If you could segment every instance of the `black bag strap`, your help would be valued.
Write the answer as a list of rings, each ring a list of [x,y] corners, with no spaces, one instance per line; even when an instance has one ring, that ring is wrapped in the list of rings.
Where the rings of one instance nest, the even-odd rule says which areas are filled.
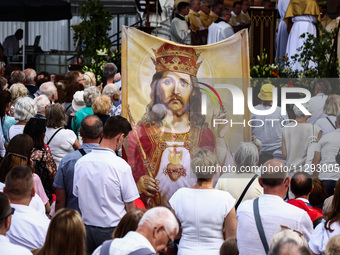
[[[55,132],[52,136],[47,143],[47,145],[49,145],[51,141],[54,137],[62,128],[59,128],[59,129],[55,131]]]
[[[238,207],[242,201],[249,188],[254,181],[257,177],[258,176],[256,173],[248,183],[244,190],[243,191],[237,202],[235,206],[235,210],[237,210]]]
[[[100,253],[100,255],[109,255],[109,251],[111,244],[113,240],[112,238],[111,240],[107,240],[103,242]]]
[[[157,253],[154,253],[147,248],[143,248],[139,249],[128,254],[131,255],[153,255]]]
[[[72,102],[65,110],[65,114],[66,113],[68,109],[72,106]]]
[[[261,241],[265,250],[265,253],[268,254],[269,248],[265,235],[262,223],[260,216],[259,209],[259,198],[258,198],[254,200],[253,204],[253,208],[256,225],[257,229],[261,239]]]
[[[326,116],[327,119],[333,127],[335,130],[336,128],[334,124],[333,124],[331,120],[327,117]]]
[[[82,156],[86,155],[86,151],[84,149],[80,148],[79,151],[82,155]]]

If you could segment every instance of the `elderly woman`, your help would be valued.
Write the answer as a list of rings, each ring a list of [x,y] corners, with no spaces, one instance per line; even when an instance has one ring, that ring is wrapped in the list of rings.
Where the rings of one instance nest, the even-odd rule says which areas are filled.
[[[36,104],[34,100],[28,97],[23,97],[25,98],[18,98],[15,104],[14,109],[14,116],[17,121],[18,119],[18,122],[14,125],[9,128],[8,133],[8,139],[11,140],[14,136],[18,134],[22,134],[25,126],[28,121],[37,114],[37,108]]]
[[[283,130],[282,139],[282,155],[285,160],[286,158],[286,165],[292,169],[290,170],[303,170],[306,161],[309,142],[312,137],[316,137],[318,141],[321,137],[322,133],[321,129],[317,126],[309,123],[307,121],[310,115],[306,115],[294,104],[293,110],[296,116],[297,125],[294,127],[295,123],[290,123],[285,126]],[[312,106],[310,102],[303,104],[303,105],[310,113],[312,110]]]
[[[71,152],[80,148],[80,144],[76,136],[72,130],[64,129],[63,128],[67,123],[67,117],[64,111],[64,109],[61,105],[57,103],[52,105],[48,107],[45,113],[47,121],[45,126],[47,126],[44,141],[50,148],[55,162],[58,167],[61,160],[65,155]]]
[[[91,86],[96,86],[97,82],[96,81],[95,74],[92,72],[85,72],[83,76],[85,80],[85,83],[84,87],[87,88]]]
[[[318,119],[315,123],[316,126],[320,127],[324,135],[334,131],[336,129],[335,124],[336,119],[336,115],[340,113],[340,95],[338,95],[332,94],[334,95],[329,95],[326,100],[323,110],[323,111],[327,116],[324,118]]]
[[[103,127],[108,118],[110,117],[109,113],[111,108],[111,101],[109,97],[105,95],[100,95],[102,96],[98,96],[94,101],[92,105],[93,113],[99,117],[103,123]]]
[[[236,236],[236,229],[237,225],[234,205],[235,200],[228,192],[217,190],[213,188],[213,181],[214,171],[207,171],[207,167],[218,166],[217,157],[209,150],[203,150],[198,152],[191,162],[191,167],[197,178],[197,184],[189,188],[181,188],[174,193],[169,202],[182,227],[182,236],[179,245],[178,254],[208,255],[212,254],[219,255],[219,250],[225,239]]]
[[[234,158],[236,165],[236,172],[230,173],[224,173],[219,179],[215,187],[217,189],[226,191],[230,193],[237,201],[237,205],[241,202],[250,199],[255,199],[263,194],[263,189],[260,185],[255,174],[259,160],[259,153],[258,149],[254,143],[251,142],[241,143],[241,144],[235,154]],[[245,191],[243,197],[240,196]],[[249,183],[250,185],[246,190]]]
[[[75,133],[77,136],[80,126],[81,122],[85,116],[93,114],[92,105],[96,97],[101,95],[99,88],[92,86],[90,87],[85,89],[84,92],[84,101],[86,105],[87,106],[77,111],[73,119],[72,125],[72,129]]]
[[[9,90],[10,94],[11,92],[12,100],[12,104],[16,104],[15,103],[18,98],[22,98],[27,96],[29,92],[27,88],[26,88],[24,84],[20,83],[14,83],[16,84],[12,84]]]

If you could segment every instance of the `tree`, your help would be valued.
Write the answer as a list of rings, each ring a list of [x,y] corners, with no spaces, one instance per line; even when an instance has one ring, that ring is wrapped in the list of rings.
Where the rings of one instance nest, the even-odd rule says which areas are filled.
[[[83,57],[89,59],[94,59],[96,62],[97,50],[107,49],[108,55],[111,55],[111,48],[112,44],[108,32],[110,27],[112,16],[108,10],[100,3],[100,0],[86,0],[86,3],[81,6],[80,11],[80,16],[83,20],[80,24],[71,26],[74,31],[74,43],[79,57]]]

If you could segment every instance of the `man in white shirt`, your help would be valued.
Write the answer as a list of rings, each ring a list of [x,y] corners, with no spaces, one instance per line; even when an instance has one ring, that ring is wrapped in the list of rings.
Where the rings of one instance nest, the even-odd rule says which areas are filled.
[[[290,182],[287,170],[283,162],[277,159],[273,159],[266,162],[262,167],[262,173],[259,182],[265,193],[258,198],[258,204],[260,219],[261,219],[265,237],[264,240],[269,244],[272,237],[275,233],[281,229],[280,225],[284,225],[301,232],[308,241],[312,233],[313,229],[312,222],[307,213],[301,209],[287,203],[283,200],[287,192]],[[238,206],[237,215],[238,224],[237,231],[237,242],[240,255],[257,254],[257,255],[266,254],[263,242],[262,243],[255,219],[254,214],[254,206],[255,200],[247,200]]]
[[[111,239],[112,232],[126,212],[134,209],[134,200],[140,197],[137,188],[133,178],[131,168],[126,161],[116,155],[115,151],[119,150],[127,136],[132,129],[130,123],[124,118],[120,116],[115,116],[109,118],[106,122],[103,131],[103,138],[98,148],[94,148],[91,152],[79,159],[75,165],[73,194],[78,198],[79,207],[86,227],[87,237],[87,251],[89,255],[100,245],[106,240]]]
[[[178,13],[172,21],[171,24],[171,40],[182,44],[191,45],[191,31],[189,28],[187,21],[185,20],[185,16],[189,14],[190,8],[190,4],[186,2],[180,2],[177,6]]]
[[[47,232],[50,221],[46,216],[31,208],[29,204],[32,198],[35,194],[35,191],[31,167],[23,166],[17,166],[12,168],[6,177],[4,192],[8,195],[11,202],[11,206],[15,209],[15,214],[13,214],[11,227],[7,233],[7,236],[12,244],[16,244],[24,247],[30,250],[41,248],[45,242]]]
[[[315,96],[310,99],[310,101],[312,104],[312,113],[311,117],[307,120],[308,123],[315,124],[318,119],[327,117],[327,116],[323,111],[324,105],[329,93],[330,93],[332,89],[330,84],[328,80],[326,79],[318,79],[315,86]]]
[[[134,252],[134,254],[146,254],[151,255],[162,252],[166,254],[167,247],[173,243],[173,241],[179,230],[179,225],[173,213],[168,209],[164,207],[154,207],[146,212],[141,219],[139,223],[136,231],[131,231],[122,238],[117,238],[113,240],[107,241],[92,254],[95,255],[100,255],[103,248],[107,252],[104,254],[117,255],[127,255]],[[146,253],[142,253],[143,250]]]
[[[208,31],[208,36],[207,43],[210,44],[218,42],[223,40],[233,35],[234,31],[232,27],[227,23],[230,19],[231,18],[231,14],[229,10],[224,8],[221,12],[221,16],[210,25]]]
[[[0,240],[1,254],[12,255],[32,255],[32,254],[29,250],[18,245],[16,245],[12,244],[6,236],[6,233],[9,229],[11,225],[12,214],[13,214],[15,210],[11,206],[7,195],[1,192],[0,193]]]

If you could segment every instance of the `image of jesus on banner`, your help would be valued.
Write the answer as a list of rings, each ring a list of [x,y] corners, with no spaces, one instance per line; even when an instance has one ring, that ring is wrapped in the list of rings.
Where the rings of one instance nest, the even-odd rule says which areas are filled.
[[[147,207],[161,205],[169,207],[169,199],[179,188],[195,186],[197,180],[190,167],[191,160],[201,149],[207,149],[216,153],[221,165],[229,164],[233,166],[233,159],[225,137],[229,129],[228,125],[212,128],[207,121],[207,117],[201,113],[202,87],[213,89],[210,85],[199,82],[197,76],[202,64],[201,53],[199,49],[178,44],[174,44],[164,40],[158,47],[151,47],[152,52],[148,56],[154,66],[154,73],[148,87],[149,97],[147,102],[139,97],[136,101],[145,101],[145,106],[143,114],[138,107],[134,107],[135,102],[131,100],[130,91],[132,91],[129,80],[128,84],[129,102],[122,108],[126,110],[126,115],[133,128],[128,137],[127,148],[125,148],[127,160],[131,167],[141,197]],[[227,111],[221,100],[217,114],[213,113],[213,117],[228,119]],[[129,63],[126,63],[128,67],[128,74],[132,70]]]

